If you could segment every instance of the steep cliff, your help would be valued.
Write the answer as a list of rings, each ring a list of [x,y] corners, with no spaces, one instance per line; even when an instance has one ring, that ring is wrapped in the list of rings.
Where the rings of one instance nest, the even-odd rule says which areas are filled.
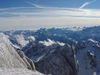
[[[23,51],[25,51],[25,54],[34,61],[36,67],[36,71],[37,70],[45,74],[58,75],[77,75],[78,71],[78,66],[77,59],[76,59],[74,50],[75,50],[71,45],[67,44],[63,45],[63,46],[59,44],[56,43],[52,44],[49,43],[49,46],[39,43],[34,43],[30,44],[25,47],[24,47]],[[45,43],[47,43],[46,41]]]
[[[97,41],[92,39],[88,39],[87,41],[82,42],[76,46],[77,54],[76,54],[79,64],[79,75],[100,75],[100,42]]]

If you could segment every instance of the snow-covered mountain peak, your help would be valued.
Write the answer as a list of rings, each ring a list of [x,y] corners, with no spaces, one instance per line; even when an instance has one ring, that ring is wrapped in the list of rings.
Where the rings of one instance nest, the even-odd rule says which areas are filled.
[[[29,36],[28,38],[30,42],[35,41],[35,37],[33,36]]]
[[[54,40],[48,39],[46,40],[48,41],[40,41],[38,42],[44,44],[42,45],[50,46],[54,44],[58,44],[58,45],[62,46],[66,45],[62,42],[58,42],[60,41],[55,42]]]
[[[16,35],[15,37],[18,43],[23,47],[30,42],[26,40],[25,40],[24,36],[22,34],[20,35]]]

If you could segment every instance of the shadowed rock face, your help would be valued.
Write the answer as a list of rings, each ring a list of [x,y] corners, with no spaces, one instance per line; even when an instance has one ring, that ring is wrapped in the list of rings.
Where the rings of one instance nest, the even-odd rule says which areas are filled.
[[[77,69],[78,71],[76,59],[74,53],[74,49],[68,44],[67,44],[64,46],[53,45],[51,46],[46,47],[46,45],[44,48],[44,45],[39,45],[38,43],[38,46],[36,46],[29,49],[28,52],[26,50],[26,55],[27,55],[32,59],[33,57],[33,60],[35,63],[36,70],[45,74],[58,75],[77,75]],[[38,61],[34,61],[34,56],[35,54],[34,53],[36,53],[37,53],[39,57],[36,58],[38,59]],[[30,53],[34,55],[32,55],[31,55],[32,57],[32,58],[30,57],[29,52],[33,52],[35,52],[33,53]],[[40,50],[40,51],[38,51],[39,49],[37,48],[39,47],[40,47],[41,46]],[[42,59],[39,59],[37,58],[41,58]]]
[[[46,74],[59,75],[75,75],[71,66],[68,62],[68,60],[65,60],[67,59],[60,54],[53,54],[53,55],[36,63],[35,66],[36,64],[36,69],[41,72]]]
[[[32,60],[30,59],[26,56],[25,55],[23,51],[19,50],[17,50],[17,52],[19,55],[23,60],[27,66],[28,69],[31,70],[35,71],[35,66]]]
[[[76,56],[79,63],[79,74],[77,75],[100,75],[100,42],[92,39],[88,39],[88,40],[79,44],[77,45],[79,46],[76,46],[77,53]]]

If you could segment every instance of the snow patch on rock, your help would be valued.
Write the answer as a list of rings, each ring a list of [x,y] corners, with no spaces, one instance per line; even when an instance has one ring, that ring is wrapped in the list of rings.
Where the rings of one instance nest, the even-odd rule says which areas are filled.
[[[48,41],[39,41],[39,43],[41,43],[47,46],[50,46],[54,44],[58,44],[58,45],[62,46],[66,45],[62,42],[58,42],[60,41],[55,42],[54,40],[48,39],[46,40]]]
[[[16,35],[15,37],[18,43],[23,47],[30,42],[26,40],[25,40],[24,36],[22,34],[20,35]]]

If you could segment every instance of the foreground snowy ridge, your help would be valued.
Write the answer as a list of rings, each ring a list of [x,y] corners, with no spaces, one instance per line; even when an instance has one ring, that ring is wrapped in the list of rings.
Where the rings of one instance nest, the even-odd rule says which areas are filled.
[[[16,68],[12,68],[14,69],[0,69],[0,75],[44,75],[40,73],[35,71],[34,72],[30,70],[26,69]]]
[[[27,64],[25,62],[18,54],[11,45],[11,43],[8,38],[8,36],[7,36],[2,33],[0,33],[0,75],[44,75],[40,73],[34,70],[35,71],[32,71],[28,69],[27,68]]]
[[[14,67],[19,68],[26,68],[26,64],[24,62],[17,53],[11,45],[11,43],[8,38],[8,36],[7,36],[2,33],[0,33],[0,67],[12,68],[16,68]]]

